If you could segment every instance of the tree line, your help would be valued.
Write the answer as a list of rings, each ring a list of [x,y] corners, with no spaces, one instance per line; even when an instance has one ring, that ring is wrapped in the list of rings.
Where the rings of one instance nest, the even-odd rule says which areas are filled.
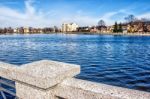
[[[113,24],[114,27],[113,32],[115,33],[119,33],[123,32],[123,25],[131,25],[131,27],[133,23],[136,22],[142,22],[143,24],[144,31],[146,31],[146,30],[145,26],[149,25],[146,23],[150,23],[150,19],[144,18],[139,19],[133,15],[131,15],[133,14],[129,15],[123,19],[125,19],[125,21],[122,25],[121,21],[120,23],[115,22],[114,26]],[[105,24],[104,20],[100,20],[98,23],[99,28],[100,27],[103,27],[107,25]]]

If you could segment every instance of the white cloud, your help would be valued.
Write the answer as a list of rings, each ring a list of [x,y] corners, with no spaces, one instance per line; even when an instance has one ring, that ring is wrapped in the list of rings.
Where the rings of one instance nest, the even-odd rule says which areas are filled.
[[[72,13],[70,13],[63,10],[65,9],[54,9],[47,12],[42,11],[42,9],[38,10],[33,6],[34,1],[32,0],[28,0],[24,2],[25,4],[25,11],[20,12],[16,9],[13,9],[6,6],[1,6],[0,9],[0,27],[6,27],[10,26],[14,27],[25,26],[30,27],[28,26],[37,27],[43,27],[56,25],[59,26],[64,22],[75,22],[81,26],[93,25],[97,25],[97,23],[101,18],[105,20],[109,23],[113,23],[112,22],[110,18],[110,17],[114,15],[116,13],[108,13],[104,15],[105,16],[99,18],[97,17],[87,15],[82,12],[82,10]]]
[[[146,12],[148,13],[143,13],[143,14],[136,16],[139,18],[145,18],[150,19],[150,12]]]
[[[114,22],[111,18],[118,13],[123,12],[121,13],[125,13],[125,10],[122,10],[114,12],[109,12],[104,14],[104,15],[97,17],[92,16],[88,15],[81,10],[73,13],[70,13],[66,11],[65,10],[60,8],[56,9],[53,9],[49,11],[43,11],[43,9],[36,9],[33,5],[34,1],[32,0],[28,0],[24,2],[25,4],[25,11],[23,11],[21,12],[16,9],[12,9],[6,6],[0,6],[0,27],[6,27],[10,26],[15,27],[23,26],[42,27],[47,27],[56,25],[59,26],[64,22],[75,22],[81,26],[93,25],[97,25],[98,21],[101,19],[105,20],[108,25],[114,24]]]
[[[56,25],[59,26],[64,22],[74,22],[78,23],[78,24],[83,26],[84,25],[93,25],[97,24],[97,20],[99,19],[85,15],[81,15],[82,11],[78,11],[75,13],[70,13],[63,11],[62,11],[59,9],[47,11],[47,12],[40,10],[35,9],[35,7],[33,5],[34,1],[32,0],[27,0],[29,1],[25,1],[25,10],[24,12],[20,12],[15,9],[11,9],[11,8],[5,6],[1,6],[0,9],[0,22],[0,27],[6,27],[10,26],[14,27],[25,26],[40,27],[44,27]]]
[[[20,12],[15,9],[11,9],[11,8],[5,6],[1,6],[0,9],[0,24],[1,22],[0,26],[3,27],[11,26],[13,27],[24,26],[28,26],[41,27],[45,26],[49,24],[45,18],[44,18],[42,14],[43,14],[42,12],[38,11],[36,13],[36,9],[33,7],[32,3],[33,5],[34,2],[30,0],[26,1],[25,2],[25,12]]]

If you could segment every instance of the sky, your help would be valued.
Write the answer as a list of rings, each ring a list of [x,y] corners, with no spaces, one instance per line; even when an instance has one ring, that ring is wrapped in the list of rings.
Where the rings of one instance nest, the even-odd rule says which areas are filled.
[[[10,27],[8,26],[14,27],[18,27],[22,26],[29,27],[29,26],[34,27],[44,27],[61,26],[62,23],[70,23],[72,22],[76,23],[80,26],[90,26],[97,25],[98,21],[102,19],[103,20],[105,21],[106,25],[110,25],[114,24],[115,21],[120,22],[125,22],[124,18],[129,15],[132,14],[136,16],[138,18],[150,18],[150,0],[0,0],[0,27]]]

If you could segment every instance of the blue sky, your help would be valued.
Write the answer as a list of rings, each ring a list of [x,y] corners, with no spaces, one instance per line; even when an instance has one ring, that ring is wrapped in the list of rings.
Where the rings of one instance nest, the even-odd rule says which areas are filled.
[[[101,18],[105,21],[107,25],[112,25],[116,21],[121,22],[125,22],[124,17],[130,14],[134,14],[137,18],[144,18],[142,17],[149,18],[150,16],[150,8],[149,3],[150,5],[150,0],[0,0],[0,27],[6,27],[10,26],[14,27],[23,26],[44,27],[48,27],[56,25],[57,26],[61,26],[62,23],[74,22],[80,25],[81,26],[87,26],[97,25],[97,23]]]

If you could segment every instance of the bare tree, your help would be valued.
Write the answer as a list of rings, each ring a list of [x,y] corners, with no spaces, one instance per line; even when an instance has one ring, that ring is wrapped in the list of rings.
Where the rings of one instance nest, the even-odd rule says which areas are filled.
[[[98,26],[105,26],[105,24],[104,20],[100,20],[98,23]]]
[[[129,15],[126,17],[125,18],[126,21],[130,23],[131,22],[135,21],[136,19],[136,17],[135,16],[131,14],[132,15]]]

